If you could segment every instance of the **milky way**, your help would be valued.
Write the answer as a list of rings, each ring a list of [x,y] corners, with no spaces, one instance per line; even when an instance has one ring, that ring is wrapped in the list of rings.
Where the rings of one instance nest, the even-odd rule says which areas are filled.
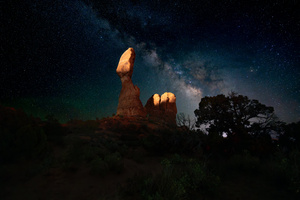
[[[35,116],[43,117],[48,114],[53,114],[62,121],[73,119],[92,119],[110,116],[116,112],[121,83],[115,71],[121,54],[129,47],[133,47],[137,54],[132,81],[141,89],[141,99],[144,105],[153,93],[162,94],[167,91],[176,94],[178,111],[192,116],[202,97],[228,93],[234,91],[258,100],[269,106],[273,106],[278,117],[283,121],[290,122],[300,121],[300,53],[299,48],[300,20],[297,14],[299,5],[296,1],[250,1],[246,3],[241,1],[127,1],[123,0],[113,1],[90,1],[70,0],[52,1],[42,0],[38,1],[30,0],[22,3],[13,1],[1,2],[1,71],[0,75],[1,93],[0,104],[20,108]]]

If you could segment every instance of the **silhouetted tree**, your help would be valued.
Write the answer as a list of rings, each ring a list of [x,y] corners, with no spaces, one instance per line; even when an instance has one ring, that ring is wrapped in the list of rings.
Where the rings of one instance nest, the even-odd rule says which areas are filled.
[[[195,119],[191,119],[189,115],[186,116],[184,113],[180,113],[176,115],[176,121],[178,126],[182,127],[186,127],[190,130],[193,130],[195,127],[195,123],[196,123]]]
[[[299,149],[300,147],[300,121],[296,123],[285,124],[281,127],[283,127],[283,131],[281,135],[280,133],[279,140],[279,144],[284,148],[290,149],[297,148]]]
[[[269,107],[261,103],[257,100],[250,100],[247,96],[237,95],[237,93],[232,92],[228,96],[222,95],[224,94],[211,97],[206,97],[202,98],[199,104],[199,109],[196,109],[194,112],[197,118],[196,127],[205,126],[207,131],[216,133],[220,135],[226,133],[229,137],[236,134],[239,135],[247,135],[247,133],[255,133],[257,134],[264,130],[267,130],[276,119],[273,107]]]

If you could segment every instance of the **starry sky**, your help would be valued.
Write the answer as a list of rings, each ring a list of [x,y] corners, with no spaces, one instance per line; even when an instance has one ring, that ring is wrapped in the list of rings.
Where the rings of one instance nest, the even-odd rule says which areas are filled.
[[[279,119],[286,122],[300,121],[300,34],[299,1],[293,0],[250,0],[246,1],[234,0],[217,1],[189,0],[182,1],[176,0],[116,0],[112,1],[102,0],[47,0],[7,1],[0,1],[1,12],[0,65],[0,104],[23,109],[27,113],[42,118],[51,113],[62,122],[72,119],[94,119],[109,116],[116,112],[121,86],[121,82],[115,71],[121,55],[129,47],[134,47],[136,54],[135,64],[132,80],[141,90],[140,98],[143,104],[155,93],[162,94],[167,91],[176,94],[178,111],[194,117],[194,113],[202,97],[228,93],[234,91],[253,99],[257,99],[266,106],[273,106]]]

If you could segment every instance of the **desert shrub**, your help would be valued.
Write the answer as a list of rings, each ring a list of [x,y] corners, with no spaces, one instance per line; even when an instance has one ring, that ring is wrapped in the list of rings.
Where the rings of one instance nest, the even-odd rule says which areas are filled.
[[[121,173],[124,168],[124,164],[120,154],[117,152],[109,154],[104,157],[104,162],[106,162],[108,166],[109,170],[110,170],[117,173]]]
[[[96,158],[99,157],[103,158],[109,151],[104,147],[93,145],[89,142],[83,140],[77,139],[79,140],[74,141],[68,148],[65,158],[66,161],[71,162],[85,162],[89,163],[90,162]]]
[[[164,199],[168,200],[169,199],[175,200],[178,199],[193,199],[196,197],[195,194],[199,197],[200,196],[213,195],[217,190],[220,181],[219,177],[215,175],[208,171],[205,164],[194,159],[184,158],[176,154],[169,159],[162,160],[161,164],[163,168],[161,173],[154,177],[150,175],[142,177],[137,177],[128,181],[129,188],[125,189],[124,195],[133,196],[139,194],[141,199],[149,199],[153,200]]]
[[[128,146],[122,141],[117,141],[113,139],[109,138],[108,139],[104,139],[97,141],[98,145],[100,144],[103,148],[104,149],[106,150],[106,154],[109,153],[113,153],[117,152],[123,156],[126,154],[127,154],[128,148]]]
[[[120,146],[115,142],[111,140],[107,141],[102,141],[94,142],[82,140],[78,139],[69,146],[63,159],[63,168],[70,171],[76,171],[78,165],[83,163],[90,165],[93,170],[97,175],[97,162],[101,164],[100,160],[102,160],[101,162],[105,162],[109,170],[114,172],[119,173],[123,170],[124,166],[122,159],[122,154],[118,152],[124,152],[120,150],[124,146]]]
[[[142,140],[142,146],[151,153],[155,154],[156,155],[160,155],[164,153],[165,151],[165,145],[164,147],[162,137],[155,135],[152,134],[146,137]]]
[[[36,158],[44,155],[48,150],[47,139],[43,131],[38,124],[39,120],[28,116],[21,110],[16,110],[13,108],[8,108],[0,106],[0,162],[11,162],[21,157],[32,158]]]
[[[122,134],[122,137],[121,135],[120,139],[124,145],[131,147],[136,147],[141,145],[141,143],[137,136],[138,135],[130,134]]]
[[[108,170],[109,170],[109,166],[108,165],[102,158],[99,157],[95,158],[95,159],[91,161],[90,166],[90,173],[93,175],[100,175],[102,177],[107,174]]]
[[[33,158],[42,157],[47,153],[48,149],[47,139],[45,134],[43,130],[40,127],[32,125],[27,125],[27,126],[20,128],[16,133],[15,146],[19,154],[24,156],[26,157]]]
[[[135,200],[136,199],[159,200],[170,200],[168,199],[177,200],[184,199],[185,197],[186,191],[182,184],[181,185],[180,181],[171,180],[166,177],[158,178],[150,176],[152,175],[148,175],[146,176],[137,176],[132,179],[129,180],[127,188],[122,192],[124,197],[129,197],[131,200],[133,196]],[[172,182],[167,182],[170,181]]]
[[[260,160],[258,157],[254,156],[253,156],[247,151],[242,152],[244,153],[234,155],[229,159],[228,164],[230,166],[227,166],[233,170],[251,173],[257,173],[260,169]]]
[[[137,149],[133,149],[130,151],[129,152],[127,156],[131,159],[138,163],[144,163],[146,154],[145,153],[143,150],[144,149],[139,148]]]
[[[83,142],[85,141],[78,140],[69,146],[65,156],[65,161],[70,162],[82,162],[84,159],[86,155],[85,156],[82,152],[82,149],[85,148],[86,143]]]
[[[64,139],[67,132],[66,128],[62,127],[58,122],[54,121],[47,121],[45,125],[44,124],[43,129],[47,137],[48,141],[49,141],[57,145],[64,146],[65,144],[65,139]]]
[[[176,174],[180,174],[181,180],[183,184],[187,189],[187,190],[191,192],[191,191],[198,192],[205,195],[208,194],[212,194],[216,191],[219,184],[220,184],[220,180],[218,176],[215,175],[210,171],[208,169],[205,162],[192,158],[182,158],[184,157],[177,155],[179,154],[174,154],[170,159],[171,165],[169,164],[167,159],[167,164],[164,165],[167,166],[173,166],[174,169]]]
[[[74,172],[78,170],[78,166],[83,163],[87,161],[87,160],[91,161],[94,157],[96,157],[91,150],[88,145],[88,143],[82,140],[77,140],[72,143],[74,144],[69,145],[67,151],[66,151],[64,156],[63,156],[61,164],[62,164],[62,168],[67,171]]]
[[[99,148],[101,147],[89,145],[87,144],[86,146],[85,144],[81,150],[82,157],[84,161],[89,162],[90,162],[96,158],[99,157],[103,158],[103,154],[104,156],[106,151],[104,148]]]
[[[95,120],[88,120],[84,122],[84,126],[86,129],[93,130],[93,131],[97,129],[98,127],[99,129],[99,122]]]
[[[297,149],[293,151],[289,152],[289,154],[286,154],[281,151],[277,151],[274,155],[272,159],[269,163],[269,165],[267,165],[266,164],[265,173],[269,175],[269,176],[277,186],[281,187],[285,187],[289,190],[291,195],[294,195],[300,197],[300,153]]]
[[[138,129],[137,125],[133,124],[128,124],[125,129],[125,126],[122,131],[124,132],[122,133],[133,135],[138,135],[139,131],[138,133]]]
[[[300,195],[300,152],[296,150],[295,150],[291,152],[290,155],[288,163],[289,163],[289,170],[288,168],[289,173],[288,174],[290,185],[289,190],[290,188],[291,192],[298,196],[299,199]]]
[[[173,131],[175,132],[170,132],[166,134],[164,134],[164,144],[167,148],[168,152],[172,153],[176,153],[190,155],[195,154],[195,153],[199,155],[199,153],[202,154],[202,144],[203,142],[201,138],[199,133],[192,131]]]
[[[6,162],[11,160],[15,157],[16,153],[16,149],[14,147],[14,134],[11,133],[8,129],[1,127],[0,128],[0,132],[1,130],[0,137],[0,161],[2,162]]]
[[[150,152],[156,155],[162,155],[166,153],[173,153],[184,154],[188,155],[197,154],[197,155],[202,154],[202,139],[198,133],[197,132],[187,131],[189,132],[181,131],[176,131],[162,130],[157,133],[157,135],[152,134],[147,136],[148,137],[143,138],[142,142],[141,142],[144,148]]]
[[[0,105],[0,128],[5,128],[9,130],[9,132],[13,133],[13,134],[20,128],[30,124],[34,121],[34,119],[28,116],[21,110],[17,110],[13,108],[5,107],[4,107]]]
[[[188,135],[181,132],[177,132],[175,131],[173,132],[166,131],[162,133],[160,133],[162,137],[162,145],[165,149],[165,151],[173,153],[182,153],[185,148],[184,145],[186,141],[187,137],[186,136]]]

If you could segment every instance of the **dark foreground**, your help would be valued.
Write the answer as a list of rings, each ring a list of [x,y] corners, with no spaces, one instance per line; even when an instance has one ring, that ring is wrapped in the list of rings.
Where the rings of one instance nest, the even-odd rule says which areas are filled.
[[[245,199],[274,199],[298,199],[300,186],[299,176],[300,154],[297,148],[283,148],[275,142],[258,142],[249,141],[241,148],[223,138],[208,136],[198,132],[192,132],[182,128],[166,127],[159,129],[163,125],[152,122],[141,121],[134,123],[128,119],[111,118],[93,121],[73,121],[63,125],[59,124],[56,120],[50,117],[45,122],[30,118],[19,113],[11,115],[11,118],[2,121],[1,130],[0,199],[115,199],[147,199],[151,200],[166,199]]]

